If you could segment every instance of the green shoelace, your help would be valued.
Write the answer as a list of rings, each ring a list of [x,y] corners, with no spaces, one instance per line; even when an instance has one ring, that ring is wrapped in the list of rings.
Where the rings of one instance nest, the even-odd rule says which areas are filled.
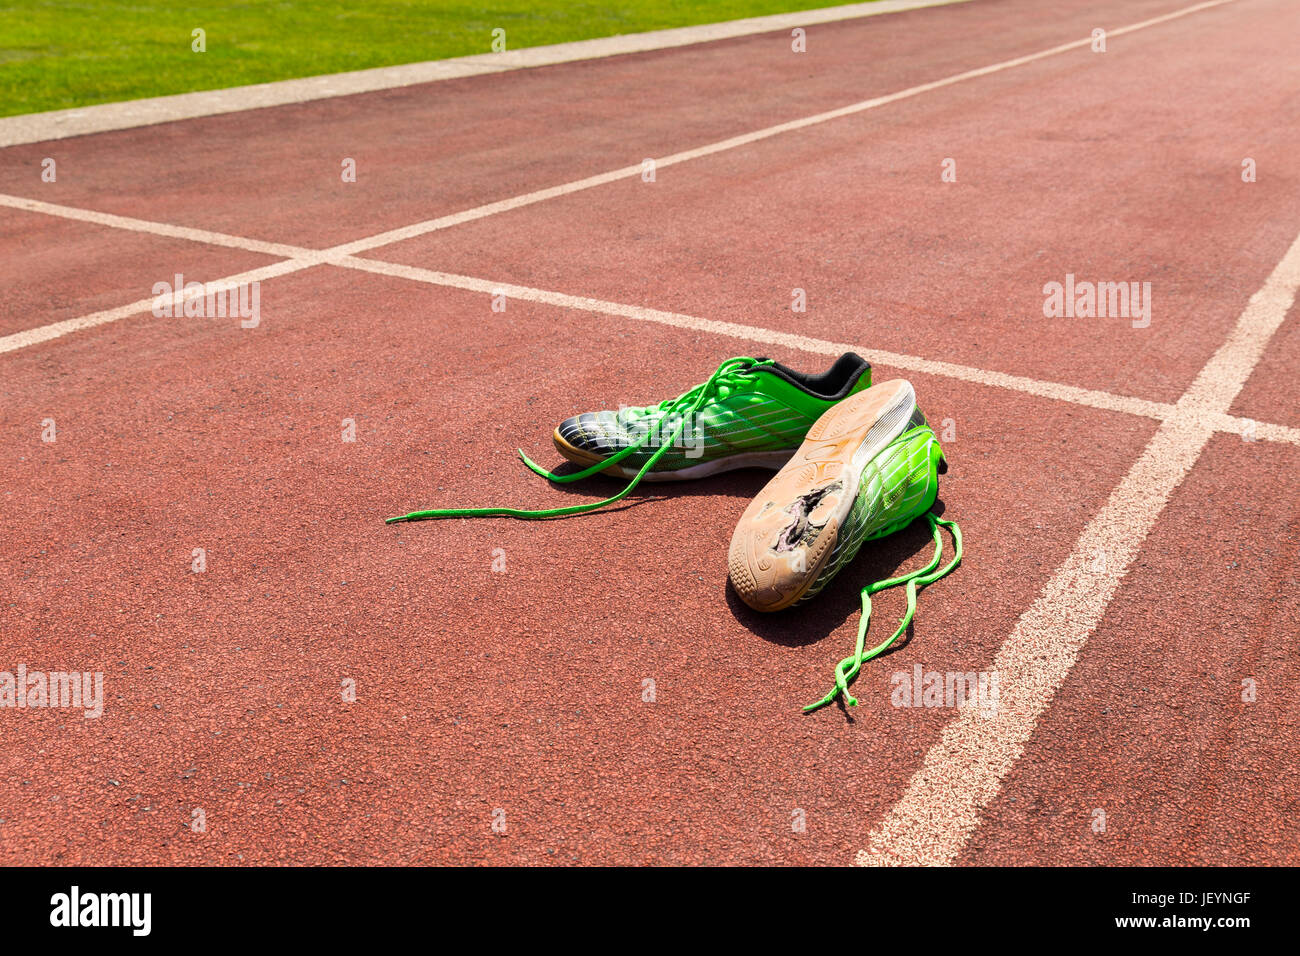
[[[590,512],[618,502],[632,492],[668,449],[674,445],[686,425],[715,394],[728,378],[738,375],[747,375],[757,368],[773,364],[771,360],[737,357],[723,362],[707,381],[694,387],[675,399],[663,401],[657,406],[664,416],[678,415],[678,420],[669,437],[661,441],[659,447],[625,488],[616,495],[600,501],[558,508],[531,510],[507,508],[456,508],[423,510],[385,519],[388,524],[405,521],[465,517],[509,517],[527,520],[553,518]],[[638,440],[598,463],[575,473],[558,475],[536,464],[519,448],[519,454],[525,465],[535,473],[557,483],[569,483],[589,477],[614,465],[639,451],[653,437],[654,429],[647,428],[645,434]]]
[[[962,561],[962,539],[960,530],[956,523],[938,517],[931,512],[926,513],[935,545],[935,550],[931,561],[924,567],[913,572],[872,584],[862,589],[862,612],[857,635],[854,653],[837,664],[835,670],[836,686],[820,700],[803,708],[805,713],[814,711],[830,703],[842,693],[847,706],[856,706],[858,702],[849,692],[848,685],[857,675],[863,664],[887,650],[906,630],[913,618],[916,608],[917,591],[951,573]],[[871,596],[882,591],[906,583],[907,593],[907,609],[896,631],[886,640],[868,651],[864,651],[866,634],[869,628],[872,610]],[[955,556],[943,569],[937,570],[942,559],[943,545],[940,527],[946,528],[953,539]]]

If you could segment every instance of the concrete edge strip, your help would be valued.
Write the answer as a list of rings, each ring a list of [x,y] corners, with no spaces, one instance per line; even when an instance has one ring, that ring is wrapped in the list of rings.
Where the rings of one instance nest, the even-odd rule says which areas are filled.
[[[0,148],[213,115],[279,106],[458,78],[665,49],[783,30],[964,2],[971,0],[880,0],[805,11],[609,37],[341,73],[0,118]]]

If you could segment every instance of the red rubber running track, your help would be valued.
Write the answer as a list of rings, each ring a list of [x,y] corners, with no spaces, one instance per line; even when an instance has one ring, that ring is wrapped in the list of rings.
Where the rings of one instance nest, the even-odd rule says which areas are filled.
[[[782,32],[0,149],[0,347],[4,488],[0,520],[0,669],[103,671],[104,713],[1,708],[0,842],[10,863],[1298,863],[1298,626],[1300,261],[1300,24],[1287,0],[973,2],[810,27],[803,55]],[[613,479],[552,488],[517,463],[516,446],[550,463],[549,431],[570,413],[672,397],[737,353],[819,370],[842,345],[874,358],[876,379],[910,378],[953,463],[940,495],[968,542],[962,569],[924,593],[910,641],[862,671],[857,709],[801,714],[853,643],[860,585],[917,564],[927,539],[916,528],[872,546],[809,608],[764,618],[727,594],[725,553],[733,525],[767,473],[745,472],[635,494],[625,506],[559,522],[461,521],[385,526],[381,518],[417,507],[488,504],[546,507],[612,494]],[[156,318],[138,304],[176,273],[205,282],[263,269],[258,327],[232,319]],[[1043,317],[1043,286],[1065,279],[1151,282],[1152,319]],[[1002,708],[990,719],[949,707],[894,707],[892,675],[998,671]],[[634,166],[625,176],[539,196],[537,192]],[[896,594],[876,601],[880,627],[902,612]],[[357,160],[357,182],[339,180],[343,157]],[[638,170],[645,157],[663,158],[651,183]],[[57,160],[57,183],[40,180],[44,157]],[[447,218],[352,248],[348,242]]]

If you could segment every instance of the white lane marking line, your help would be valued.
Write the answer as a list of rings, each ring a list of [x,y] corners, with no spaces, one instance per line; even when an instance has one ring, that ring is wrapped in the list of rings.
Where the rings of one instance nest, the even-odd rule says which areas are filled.
[[[7,195],[0,197],[0,202],[13,207],[140,231],[154,231],[162,235],[302,259],[318,263],[373,249],[441,229],[640,174],[640,164],[480,206],[457,213],[428,220],[316,251],[286,244],[264,242],[213,232],[88,211]],[[657,160],[658,167],[711,155],[784,133],[836,119],[970,79],[987,75],[1091,44],[1089,37],[894,93],[724,140]],[[1237,0],[1210,0],[1161,16],[1110,31],[1111,37],[1128,33]],[[76,331],[68,321],[56,325]],[[68,333],[60,332],[46,338]]]
[[[315,252],[300,247],[241,238],[204,230],[158,223],[150,224],[160,234],[290,257],[352,255],[482,218],[640,175],[643,167],[639,163],[592,176],[371,235]],[[834,120],[975,78],[981,77],[1089,45],[1093,41],[1090,37],[889,94],[676,153],[655,160],[657,169],[720,153],[789,132]],[[5,194],[0,199],[7,206],[143,231],[148,221],[62,206]],[[1237,0],[1210,0],[1172,13],[1111,31],[1110,36],[1128,33]]]
[[[1161,420],[1175,413],[1176,405],[936,360],[774,330],[500,282],[368,258],[344,257],[327,260],[330,265],[488,294],[504,293],[507,297],[600,314],[662,324],[762,344],[775,345],[813,354],[837,356],[846,351],[855,351],[873,364],[1020,392],[1055,401]],[[1256,439],[1300,445],[1300,428],[1265,422],[1218,412],[1211,417],[1214,429],[1239,435],[1252,431]]]
[[[293,258],[297,265],[276,274],[282,274],[405,239],[638,174],[641,166],[629,167],[444,216],[317,251],[286,244],[264,242],[213,232],[82,210],[11,196],[3,196],[5,206],[80,219],[107,225]],[[672,155],[657,161],[659,166],[670,165],[731,149],[783,133],[839,118],[962,81],[1007,69],[1091,44],[1091,37],[861,102]],[[137,303],[0,338],[0,352],[11,351],[140,312]],[[1212,0],[1110,31],[1110,37],[1125,34],[1236,0]],[[939,371],[947,363],[932,363],[935,373],[962,376],[999,373],[980,373],[955,366]],[[1024,390],[1027,380],[1003,375],[1002,384]],[[1115,397],[1109,400],[1123,404],[1140,400]],[[882,353],[874,353],[886,365],[890,360]]]
[[[1300,283],[1300,235],[1261,288],[1252,297],[1226,341],[1210,359],[1101,510],[1085,528],[1073,550],[1020,620],[993,660],[1002,693],[996,713],[992,718],[964,709],[947,726],[898,801],[868,838],[868,845],[853,860],[858,865],[945,865],[954,862],[979,824],[980,815],[996,795],[1102,616],[1167,502],[1197,460],[1296,299]],[[1104,570],[1097,570],[1096,555],[1104,555]]]
[[[664,49],[924,8],[968,2],[964,0],[881,0],[806,11],[622,35],[483,54],[222,89],[111,103],[0,119],[0,147],[31,143],[200,117],[270,107],[479,75]]]
[[[510,297],[603,314],[651,321],[820,354],[837,355],[854,347],[873,363],[1020,391],[1052,399],[1160,419],[1170,413],[1171,405],[906,355],[836,343],[793,334],[525,287],[351,256],[345,252],[353,243],[317,250],[155,222],[0,194],[2,206],[111,227],[280,256],[306,264],[333,264],[384,275],[481,292],[507,291]],[[147,310],[152,300],[143,301],[50,326],[48,335],[37,329],[0,339],[0,354]],[[276,274],[286,274],[298,269],[286,269]]]
[[[0,354],[16,351],[79,331],[151,311],[157,299],[148,298],[115,308],[61,321],[37,328],[18,332],[0,337]],[[291,259],[205,283],[202,292],[187,293],[182,289],[179,297],[173,292],[172,302],[183,302],[212,293],[233,289],[246,283],[258,282],[310,268],[319,264],[312,261]]]
[[[156,235],[287,258],[309,258],[322,255],[321,251],[298,246],[270,242],[200,229],[141,219],[46,202],[25,197],[0,193],[0,206],[119,229]]]
[[[817,354],[838,356],[846,351],[855,351],[874,364],[1013,390],[1064,402],[1163,420],[1174,409],[1172,405],[950,363],[757,327],[526,287],[365,258],[348,257],[332,260],[333,265],[426,283],[488,294],[502,293],[510,298],[666,325]]]
[[[603,314],[656,322],[755,342],[778,345],[815,354],[836,355],[852,348],[875,364],[1013,390],[1053,400],[1163,420],[1174,410],[1172,405],[928,359],[737,324],[439,272],[377,260],[349,257],[343,251],[349,244],[318,250],[44,202],[0,193],[0,206],[121,229],[283,257],[289,261],[209,282],[212,291],[292,273],[312,265],[330,264],[429,283],[488,293],[506,289],[511,297]],[[0,355],[150,310],[154,300],[148,299],[0,338]],[[1216,419],[1216,429],[1242,434],[1251,425],[1257,438],[1300,445],[1300,430],[1221,414]]]
[[[852,115],[958,83],[992,74],[1090,45],[1092,36],[1045,50],[1004,61],[806,117],[771,126],[692,149],[678,152],[654,161],[657,169],[716,154],[787,133]],[[453,214],[395,229],[357,240],[337,248],[351,255],[492,215],[640,175],[643,165],[637,164],[488,204]],[[1210,0],[1171,13],[1108,31],[1108,37],[1114,37],[1157,25],[1203,10],[1231,3],[1238,0]]]
[[[1224,414],[1215,418],[1216,424],[1219,430],[1241,435],[1252,430],[1256,439],[1300,445],[1300,428],[1258,421]]]

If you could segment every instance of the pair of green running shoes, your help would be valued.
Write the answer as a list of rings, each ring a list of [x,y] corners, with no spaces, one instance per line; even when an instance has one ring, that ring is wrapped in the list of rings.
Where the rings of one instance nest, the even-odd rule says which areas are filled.
[[[851,561],[865,542],[895,533],[924,517],[936,547],[930,561],[921,569],[862,588],[862,612],[854,652],[835,667],[835,687],[805,711],[816,710],[842,695],[849,706],[857,703],[847,688],[864,663],[889,648],[906,630],[915,612],[917,590],[950,573],[961,562],[961,534],[956,524],[933,514],[939,475],[948,470],[937,437],[919,408],[912,385],[901,378],[872,386],[869,362],[848,352],[823,373],[811,376],[769,359],[729,358],[703,383],[657,405],[581,414],[563,421],[552,435],[557,451],[583,469],[559,476],[541,467],[519,451],[527,467],[552,481],[568,483],[602,472],[631,479],[622,492],[601,501],[545,510],[483,508],[426,510],[388,519],[392,522],[437,518],[502,516],[535,520],[583,513],[613,504],[630,494],[641,481],[688,480],[747,466],[779,469],[740,517],[729,547],[729,579],[738,597],[757,611],[777,611],[810,601]],[[894,634],[874,648],[865,647],[873,593],[906,585],[907,610]],[[943,567],[942,527],[953,538],[954,558]]]

